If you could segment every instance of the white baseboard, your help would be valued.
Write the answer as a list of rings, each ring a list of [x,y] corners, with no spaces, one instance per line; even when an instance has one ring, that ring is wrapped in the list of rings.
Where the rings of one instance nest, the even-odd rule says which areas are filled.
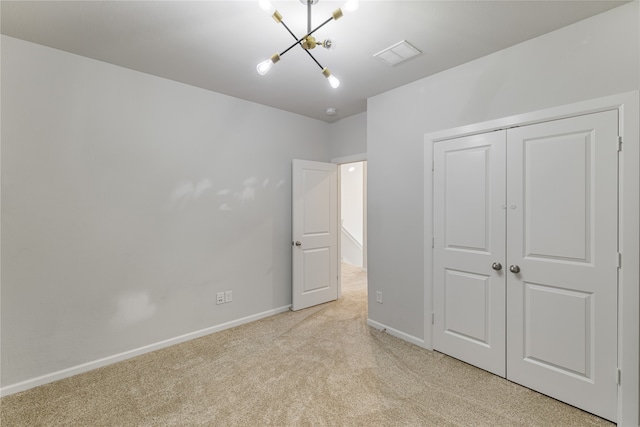
[[[105,366],[141,355],[217,332],[279,314],[290,310],[290,306],[286,306],[274,309],[221,324],[162,341],[114,355],[44,375],[0,388],[0,397],[6,396],[59,380],[83,373]]]
[[[372,327],[383,331],[393,336],[421,347],[426,348],[424,340],[405,333],[380,323],[367,318],[367,324]]]

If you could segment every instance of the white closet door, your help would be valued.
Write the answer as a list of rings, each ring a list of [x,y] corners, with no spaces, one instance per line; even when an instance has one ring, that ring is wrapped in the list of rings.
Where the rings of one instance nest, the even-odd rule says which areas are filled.
[[[507,378],[511,380],[608,419],[615,421],[617,408],[617,204],[618,153],[617,148],[617,111],[609,111],[512,129],[508,131],[507,154],[507,265],[521,271],[516,274],[507,269]]]
[[[434,349],[501,376],[505,376],[505,270],[494,263],[504,264],[505,246],[505,149],[506,133],[502,131],[435,143],[434,149],[434,325]]]

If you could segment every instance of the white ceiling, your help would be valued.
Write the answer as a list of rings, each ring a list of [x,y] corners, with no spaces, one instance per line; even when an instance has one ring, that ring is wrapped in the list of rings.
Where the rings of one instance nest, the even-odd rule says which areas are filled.
[[[286,53],[265,77],[255,72],[257,63],[290,46],[295,40],[252,0],[216,1],[2,1],[1,5],[1,33],[7,35],[222,93],[330,122],[365,111],[367,98],[399,86],[497,51],[621,5],[628,1],[599,0],[423,1],[360,1],[360,8],[356,12],[329,23],[316,33],[318,40],[330,37],[337,40],[337,49],[331,52],[318,47],[312,51],[317,60],[341,80],[339,89],[331,89],[317,65],[298,46]],[[306,7],[298,0],[272,1],[284,17],[284,21],[299,38],[305,34],[307,25]],[[392,68],[375,59],[372,55],[404,39],[424,53]],[[322,0],[312,8],[313,27],[320,24],[345,2]],[[325,115],[326,107],[337,108],[336,116]]]

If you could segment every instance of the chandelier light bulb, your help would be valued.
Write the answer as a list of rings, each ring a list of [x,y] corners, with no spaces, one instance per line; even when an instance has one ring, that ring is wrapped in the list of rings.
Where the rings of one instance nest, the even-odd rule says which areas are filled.
[[[336,20],[340,19],[341,17],[354,11],[358,9],[359,5],[358,0],[348,0],[342,7],[335,10],[332,14],[333,18]]]
[[[359,6],[359,4],[358,0],[350,0],[341,8],[344,14],[357,10]]]
[[[267,59],[257,65],[257,70],[260,75],[265,75],[271,69],[274,64],[271,60],[272,59]]]
[[[328,38],[322,42],[322,46],[328,50],[332,51],[335,50],[336,44],[336,43],[335,39],[332,38]]]
[[[259,4],[260,8],[271,13],[275,10],[270,1],[268,0],[259,0]]]
[[[280,60],[280,56],[277,53],[273,55],[268,59],[258,64],[256,68],[258,73],[261,75],[265,75],[272,68],[274,64]]]
[[[331,73],[327,68],[324,68],[322,72],[322,73],[328,80],[332,88],[338,88],[340,84],[340,81],[334,76]]]
[[[327,78],[332,88],[338,88],[340,84],[340,82],[335,76],[331,75]]]

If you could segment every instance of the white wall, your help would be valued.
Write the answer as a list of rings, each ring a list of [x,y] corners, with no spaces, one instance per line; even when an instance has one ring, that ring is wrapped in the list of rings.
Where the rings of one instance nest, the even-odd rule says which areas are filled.
[[[331,159],[361,154],[367,152],[367,113],[366,112],[345,118],[330,125],[329,132],[329,151]]]
[[[367,114],[364,112],[341,120],[330,125],[329,136],[329,144],[330,156],[333,162],[337,163],[354,162],[361,161],[366,159],[367,146]],[[363,226],[364,230],[363,235],[361,240],[363,248],[361,252],[355,244],[348,247],[348,241],[342,235],[341,250],[343,259],[347,262],[367,268],[367,261],[366,206],[363,206],[364,211]],[[363,168],[363,193],[366,192],[366,165]],[[350,255],[352,251],[354,256]]]
[[[363,244],[363,166],[363,162],[355,162],[341,165],[341,213],[343,225],[355,239],[358,243]]]
[[[424,134],[450,128],[639,89],[640,85],[640,15],[636,1],[581,22],[369,99],[367,115],[368,204],[369,318],[419,342],[425,335],[423,233],[424,209],[431,209],[430,202],[423,200],[423,158]],[[376,304],[374,297],[377,290],[384,292],[384,304]]]
[[[329,124],[4,36],[2,40],[2,167],[2,286],[1,290],[2,386],[7,386],[224,323],[291,304],[291,158],[329,161]],[[233,303],[216,306],[215,292],[233,290]],[[262,130],[278,126],[277,136]]]
[[[341,220],[343,231],[341,242],[341,253],[344,262],[361,267],[363,266],[363,255],[364,233],[363,221],[364,209],[364,162],[354,162],[340,165],[341,202],[340,206]],[[348,234],[348,236],[343,235],[345,230]]]

